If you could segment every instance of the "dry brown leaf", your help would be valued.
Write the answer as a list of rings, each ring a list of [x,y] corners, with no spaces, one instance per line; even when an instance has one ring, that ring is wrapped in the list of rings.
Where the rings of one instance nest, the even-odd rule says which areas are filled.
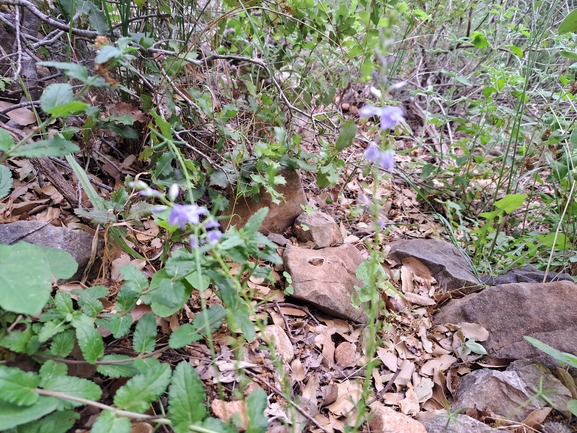
[[[391,349],[377,348],[377,355],[379,358],[388,369],[393,372],[396,371],[398,364],[398,358],[395,354]]]
[[[26,108],[18,108],[5,113],[12,121],[21,126],[25,126],[30,125],[36,122],[36,117],[34,114],[34,112]],[[0,101],[0,111],[5,110],[15,105],[15,104],[4,101]]]
[[[436,371],[444,371],[448,369],[458,359],[450,355],[443,355],[438,358],[433,359],[428,361],[423,365],[421,366],[420,373],[427,376],[433,376]]]
[[[533,429],[539,428],[551,411],[553,409],[550,407],[543,407],[533,411],[527,416],[523,422],[523,424]]]
[[[305,372],[304,367],[300,359],[294,359],[291,364],[291,369],[293,373],[292,378],[293,376],[295,380],[299,381],[303,381],[305,378]]]
[[[371,404],[371,413],[372,417],[368,424],[371,432],[380,433],[388,432],[403,433],[426,433],[424,426],[419,422],[379,403]]]
[[[264,334],[267,341],[271,342],[274,346],[276,353],[282,358],[285,363],[289,363],[293,359],[294,355],[294,349],[292,343],[288,337],[286,333],[282,327],[277,325],[268,325],[264,330]]]
[[[436,305],[437,302],[427,296],[424,296],[409,292],[403,292],[405,293],[405,297],[407,301],[413,304],[424,306],[432,306]]]
[[[242,423],[241,431],[246,430],[248,424],[248,420],[247,409],[246,404],[242,401],[238,401],[226,402],[219,399],[215,399],[211,401],[211,409],[215,416],[216,416],[221,420],[226,423],[228,423],[233,415],[236,413]]]
[[[401,370],[394,383],[397,385],[404,386],[411,382],[412,376],[415,370],[415,364],[406,359],[401,362],[400,368]]]
[[[315,336],[315,345],[322,348],[323,361],[322,361],[324,366],[331,368],[334,363],[334,357],[335,347],[331,337],[331,334],[326,330],[320,333]],[[322,327],[316,326],[317,329]]]
[[[317,414],[314,418],[325,431],[329,433],[334,433],[334,430],[331,424],[331,422],[329,418],[321,414]],[[311,428],[311,432],[317,433],[324,432],[316,427],[312,426]]]
[[[154,429],[151,424],[150,424],[143,422],[138,422],[140,423],[135,423],[132,425],[130,433],[151,433]]]
[[[423,403],[433,397],[433,390],[435,385],[432,379],[426,378],[421,377],[419,382],[414,388],[415,392],[417,395],[419,403]]]
[[[417,414],[420,409],[418,396],[414,390],[410,382],[407,386],[408,389],[405,393],[405,398],[399,402],[399,406],[401,410],[404,414],[413,416]]]
[[[401,280],[402,284],[401,289],[404,294],[414,293],[413,277],[414,277],[413,273],[410,268],[406,266],[402,266],[401,269]]]
[[[284,306],[286,307],[281,307],[281,310],[285,315],[290,316],[303,317],[308,316],[306,312],[296,308],[292,307],[288,307]]]

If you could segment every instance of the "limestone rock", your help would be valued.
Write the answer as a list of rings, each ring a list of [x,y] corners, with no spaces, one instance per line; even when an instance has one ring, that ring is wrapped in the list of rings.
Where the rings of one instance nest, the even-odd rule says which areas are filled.
[[[419,422],[408,416],[396,411],[390,407],[382,406],[378,406],[371,410],[371,414],[373,417],[368,422],[371,432],[378,433],[392,432],[415,433],[426,433],[425,427]]]
[[[450,420],[447,416],[436,416],[421,422],[426,429],[427,433],[489,433],[506,432],[509,430],[495,429],[467,415],[458,414]]]
[[[343,243],[343,238],[339,228],[334,219],[328,214],[321,212],[317,212],[310,214],[305,212],[298,216],[294,225],[294,231],[299,241],[304,242],[314,242],[317,248],[324,248],[341,244]]]
[[[273,203],[271,195],[261,190],[259,203],[257,203],[249,197],[240,197],[236,203],[231,203],[229,208],[224,214],[232,217],[228,222],[224,221],[224,226],[230,225],[239,228],[243,227],[251,216],[257,211],[264,207],[268,207],[269,211],[259,230],[264,234],[275,233],[279,233],[292,225],[295,220],[303,211],[300,205],[306,205],[307,203],[304,191],[301,182],[300,177],[297,171],[286,168],[279,170],[278,175],[282,175],[287,183],[277,186],[277,192],[283,195],[280,204]]]
[[[418,259],[431,271],[432,276],[436,279],[439,284],[440,288],[446,291],[460,290],[467,294],[477,290],[481,287],[478,280],[471,272],[467,261],[452,244],[441,240],[433,239],[416,239],[412,240],[400,240],[390,243],[391,249],[387,257],[401,263],[403,258],[410,257]]]
[[[362,307],[357,309],[352,305],[351,298],[355,292],[354,285],[362,286],[362,282],[355,275],[357,267],[363,262],[363,258],[358,250],[350,244],[344,244],[337,247],[330,247],[318,250],[314,250],[296,247],[287,248],[283,255],[283,260],[286,271],[291,275],[295,298],[303,300],[332,315],[351,320],[364,323],[367,319]]]
[[[91,256],[92,244],[93,237],[87,233],[80,230],[73,230],[63,227],[57,227],[38,221],[17,221],[11,223],[0,225],[0,243],[12,244],[18,241],[22,241],[38,245],[60,249],[70,253],[74,258],[78,264],[78,271],[69,279],[61,281],[73,281],[80,280],[89,261]],[[98,270],[97,266],[93,266],[93,270]]]
[[[476,370],[463,377],[456,392],[456,399],[452,406],[452,410],[475,408],[481,411],[489,412],[513,421],[522,421],[534,410],[548,405],[543,399],[535,398],[536,390],[554,391],[546,396],[553,404],[555,408],[568,416],[567,403],[571,398],[571,392],[561,384],[543,364],[527,361],[515,361],[504,371],[485,369]],[[542,388],[540,384],[542,379]]]
[[[481,292],[448,302],[434,317],[434,323],[439,324],[468,322],[480,324],[489,331],[489,339],[482,344],[491,356],[499,358],[522,359],[536,359],[551,367],[559,365],[555,360],[527,342],[523,337],[531,336],[558,350],[577,355],[577,285],[567,281],[548,283],[525,283],[509,284],[490,287]]]

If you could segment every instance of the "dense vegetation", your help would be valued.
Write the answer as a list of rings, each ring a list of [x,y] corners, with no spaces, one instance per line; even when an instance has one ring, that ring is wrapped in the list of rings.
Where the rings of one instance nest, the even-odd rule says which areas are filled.
[[[81,415],[74,408],[85,405],[95,407],[92,432],[129,432],[132,420],[143,420],[177,432],[235,432],[244,421],[247,433],[266,432],[267,388],[243,394],[248,379],[241,366],[246,345],[259,340],[254,325],[262,326],[256,310],[266,301],[255,290],[254,282],[290,291],[290,281],[274,279],[273,266],[281,262],[272,242],[257,231],[267,211],[257,212],[241,230],[230,226],[219,215],[243,196],[258,197],[262,190],[283,201],[275,189],[285,181],[278,171],[285,167],[301,170],[317,207],[330,206],[350,228],[363,221],[370,258],[359,300],[367,302],[369,314],[367,360],[378,349],[380,292],[390,286],[381,270],[383,242],[398,236],[439,236],[450,240],[469,256],[474,272],[495,275],[528,262],[545,271],[575,272],[577,134],[575,130],[575,34],[557,30],[572,6],[562,2],[416,2],[353,0],[267,2],[154,0],[68,1],[0,0],[1,37],[0,121],[0,191],[6,224],[20,218],[10,216],[14,188],[48,175],[40,157],[59,164],[68,183],[82,186],[68,194],[56,219],[97,227],[106,244],[102,277],[82,288],[52,291],[52,274],[61,279],[74,274],[75,264],[67,254],[29,245],[0,245],[0,344],[4,361],[32,358],[37,363],[0,368],[0,429],[17,432],[66,432]],[[248,421],[234,418],[226,425],[208,410],[207,401],[230,394],[216,379],[210,396],[191,363],[162,355],[203,340],[214,362],[218,353],[212,334],[224,324],[240,379],[234,398],[246,398]],[[157,341],[157,319],[173,316],[185,307],[195,317]],[[374,363],[368,363],[357,416],[346,429],[362,431]],[[81,359],[98,371],[83,378],[68,373],[68,361]],[[112,337],[132,350],[132,355],[110,353],[106,346]],[[118,268],[116,280],[108,272],[113,260],[124,254],[133,261]],[[281,374],[279,393],[291,401],[287,378]],[[108,387],[110,378],[127,378],[110,397]],[[134,312],[143,304],[151,307],[134,325]],[[361,192],[369,193],[369,219]],[[26,160],[33,159],[36,169],[23,170]],[[303,431],[298,421],[292,422],[293,431]],[[290,403],[286,413],[298,419]],[[280,372],[284,367],[270,350]]]

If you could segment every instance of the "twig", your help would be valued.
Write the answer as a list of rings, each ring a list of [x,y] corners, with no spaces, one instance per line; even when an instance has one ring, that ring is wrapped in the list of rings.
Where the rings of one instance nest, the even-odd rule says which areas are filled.
[[[108,192],[112,192],[114,189],[111,187],[95,180],[89,177],[89,181],[93,184],[108,191]],[[59,159],[55,157],[49,157],[50,160],[72,171],[72,167],[66,162]]]
[[[391,387],[400,373],[402,368],[398,367],[393,376],[389,381],[385,387],[380,391],[377,394],[374,398],[367,403],[367,406],[369,406],[382,397]]]
[[[295,342],[292,335],[288,322],[287,318],[286,317],[282,311],[280,306],[277,300],[273,300],[276,307],[284,322],[284,323],[288,337],[292,344],[296,343]]]
[[[284,394],[279,389],[265,381],[259,377],[254,373],[248,370],[245,370],[245,373],[250,376],[258,382],[267,386],[270,390],[293,406],[297,411],[325,433],[329,433],[324,427],[303,409],[294,402],[286,398]]]
[[[278,303],[279,306],[283,306],[290,307],[297,309],[298,309],[304,312],[314,321],[316,325],[320,325],[320,323],[312,314],[306,307],[303,307],[295,304],[283,302],[284,303]],[[276,305],[271,303],[267,303],[256,308],[261,309],[266,307]]]

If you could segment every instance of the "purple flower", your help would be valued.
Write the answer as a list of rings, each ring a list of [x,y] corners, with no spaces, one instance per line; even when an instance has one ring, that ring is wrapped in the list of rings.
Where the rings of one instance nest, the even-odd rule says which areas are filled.
[[[390,170],[394,168],[394,153],[392,150],[388,150],[382,151],[376,146],[372,144],[364,151],[365,159],[368,161],[373,163],[386,170]]]
[[[194,249],[198,248],[199,245],[198,240],[196,235],[192,234],[191,234],[189,238],[189,241],[192,249]]]
[[[199,206],[195,204],[188,205],[184,205],[174,204],[169,217],[168,221],[170,225],[177,225],[184,230],[186,223],[190,223],[194,225],[198,225],[200,221],[200,215],[203,215],[207,213],[207,209],[203,207]]]
[[[145,187],[147,188],[139,192],[140,195],[146,197],[162,197],[162,194],[158,191],[149,187]]]
[[[215,246],[221,238],[222,237],[222,233],[218,230],[214,229],[216,230],[211,230],[207,232],[207,239],[208,243],[212,246]]]
[[[210,217],[206,220],[206,222],[204,226],[207,230],[217,228],[221,227],[220,226],[220,224],[214,218]]]
[[[400,107],[392,106],[376,107],[370,104],[362,107],[359,113],[361,117],[367,117],[380,116],[380,128],[384,130],[389,129],[393,129],[397,122],[404,122],[404,112]]]
[[[169,197],[171,201],[173,201],[178,197],[179,191],[179,186],[176,184],[172,184],[169,189],[168,194]]]

